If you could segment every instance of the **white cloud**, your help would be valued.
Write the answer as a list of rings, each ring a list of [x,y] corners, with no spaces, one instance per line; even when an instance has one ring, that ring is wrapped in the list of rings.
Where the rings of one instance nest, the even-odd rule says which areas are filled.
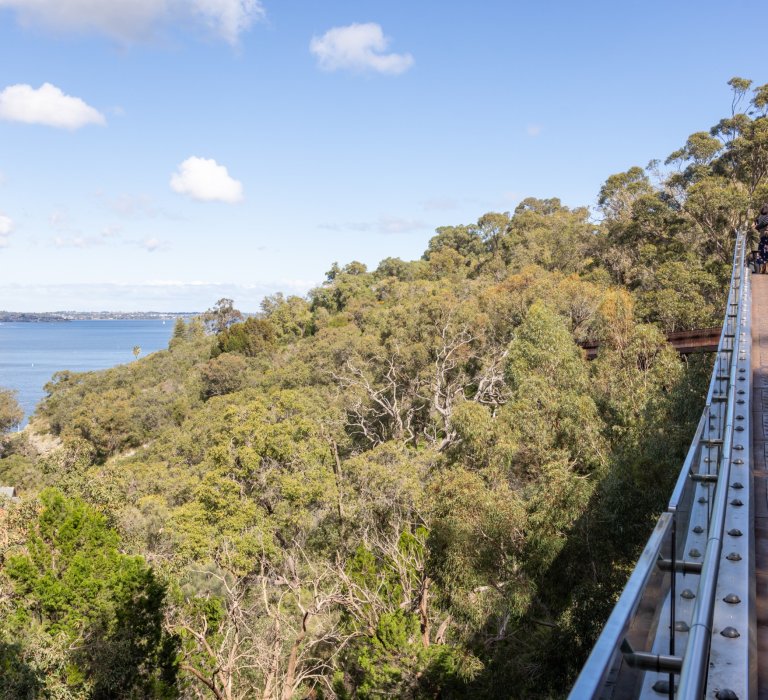
[[[0,0],[0,9],[7,8],[15,11],[20,23],[25,26],[41,26],[50,30],[65,32],[80,32],[104,34],[125,43],[148,38],[154,34],[157,26],[164,23],[168,25],[190,17],[204,22],[219,36],[230,43],[236,43],[240,35],[265,15],[261,0]]]
[[[247,30],[254,22],[264,17],[265,13],[263,6],[258,0],[192,0],[193,10],[199,15],[223,38],[231,44],[237,43],[240,34]]]
[[[77,234],[68,236],[56,236],[53,240],[54,245],[58,248],[69,248],[84,249],[91,248],[102,245],[104,241],[103,237],[97,236],[85,236],[78,233]]]
[[[149,196],[145,195],[138,195],[122,194],[112,199],[103,198],[109,208],[121,217],[126,219],[147,218],[155,218],[159,216],[160,212]]]
[[[400,74],[408,70],[413,65],[414,60],[411,54],[385,53],[390,41],[384,36],[381,26],[375,23],[366,23],[332,28],[321,37],[314,36],[310,43],[310,51],[317,57],[320,68],[329,71],[347,69],[358,72],[371,71],[387,74]]]
[[[380,216],[377,221],[371,222],[356,222],[321,224],[319,228],[335,231],[342,231],[346,230],[366,233],[369,232],[385,234],[394,234],[405,233],[422,230],[430,228],[428,224],[420,220],[413,220],[390,216]]]
[[[423,208],[428,211],[441,211],[454,210],[459,208],[459,203],[456,199],[448,197],[439,197],[425,200],[421,203]]]
[[[4,215],[0,215],[0,236],[9,236],[13,229],[13,222],[10,217]]]
[[[46,82],[37,90],[26,84],[11,85],[0,92],[0,119],[31,124],[38,124],[73,130],[89,124],[105,125],[106,121],[102,114],[79,98],[66,95],[57,87]]]
[[[121,225],[109,225],[104,227],[103,227],[100,233],[101,237],[106,239],[115,238],[119,236],[123,230]]]
[[[65,230],[69,228],[70,224],[70,217],[68,212],[66,209],[58,208],[53,210],[49,216],[49,224],[54,228],[58,230]]]
[[[212,159],[201,158],[193,156],[182,162],[177,168],[177,172],[172,175],[170,185],[175,192],[187,195],[199,201],[220,201],[230,203],[237,203],[243,199],[242,184],[230,176],[226,168]]]
[[[152,253],[158,251],[166,251],[170,249],[167,241],[163,241],[155,237],[150,237],[148,236],[143,238],[128,239],[123,240],[125,244],[137,247],[149,253]]]
[[[216,300],[223,297],[235,299],[235,306],[247,312],[258,310],[263,297],[279,292],[303,295],[320,281],[282,280],[257,282],[246,285],[197,281],[193,282],[177,281],[150,281],[136,284],[90,283],[27,285],[7,283],[0,276],[0,308],[23,311],[94,310],[94,300],[98,300],[99,309],[129,311],[202,311],[214,304]]]
[[[14,226],[12,219],[10,217],[0,214],[0,248],[7,247],[11,233],[13,232]]]

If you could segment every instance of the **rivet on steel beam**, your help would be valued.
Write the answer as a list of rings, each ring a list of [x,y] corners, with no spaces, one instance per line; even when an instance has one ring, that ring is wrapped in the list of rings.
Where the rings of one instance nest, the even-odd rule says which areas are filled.
[[[738,451],[742,451],[744,448],[744,446],[740,444],[736,444],[738,445],[734,445],[734,450]]]
[[[726,595],[723,599],[723,601],[729,604],[737,604],[741,602],[741,600],[739,596],[733,593]]]
[[[733,459],[733,464],[738,465],[743,465],[745,460],[738,458],[734,460]]]
[[[701,557],[701,552],[696,548],[692,548],[689,552],[689,556],[693,558],[697,558]]]
[[[652,690],[662,695],[669,695],[669,680],[658,680],[652,685]],[[677,689],[677,685],[675,685],[675,692]]]
[[[736,403],[739,405],[741,405],[745,404],[745,400],[743,399],[737,399]]]
[[[681,620],[676,622],[675,621],[674,630],[678,632],[685,633],[689,631],[689,626],[686,622]]]
[[[743,484],[740,482],[733,482],[735,483],[731,484],[731,488],[738,490],[743,489]]]
[[[724,688],[717,691],[715,695],[717,700],[738,700],[738,695],[731,689]]]
[[[741,530],[737,528],[734,528],[728,531],[728,535],[734,537],[741,537],[743,534]]]
[[[735,431],[739,432],[743,432],[744,431],[744,427],[742,426],[736,426],[735,429]]]
[[[737,394],[742,395],[744,395],[746,393],[745,390],[741,389],[740,388],[737,392]]]
[[[694,527],[692,531],[696,534],[701,534],[703,531],[703,527],[700,525],[698,525]]]
[[[720,633],[723,636],[729,638],[738,638],[741,634],[734,628],[729,626],[723,629]]]
[[[736,418],[736,420],[744,420],[745,416],[741,415],[737,415]]]
[[[689,600],[695,598],[695,595],[691,589],[684,589],[680,594],[683,599]]]
[[[702,461],[705,463],[710,463],[712,461],[711,458],[707,457]]]
[[[740,554],[736,552],[730,552],[726,557],[727,560],[737,562],[737,561],[741,561],[742,558]]]
[[[700,498],[699,496],[698,502],[702,504],[706,503],[707,501],[706,497],[702,496]]]
[[[733,499],[730,503],[730,505],[738,507],[741,506],[743,506],[743,502],[739,499]]]

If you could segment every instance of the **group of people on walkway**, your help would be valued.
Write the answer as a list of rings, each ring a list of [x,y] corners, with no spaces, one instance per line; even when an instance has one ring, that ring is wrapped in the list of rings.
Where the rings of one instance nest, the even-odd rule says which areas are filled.
[[[766,273],[768,266],[768,202],[761,207],[761,208],[754,227],[758,232],[760,236],[757,251],[753,251],[750,255],[754,273]]]

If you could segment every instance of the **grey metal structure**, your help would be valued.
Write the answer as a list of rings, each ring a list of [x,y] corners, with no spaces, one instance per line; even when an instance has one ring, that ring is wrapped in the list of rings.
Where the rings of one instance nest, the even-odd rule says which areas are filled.
[[[570,694],[571,699],[617,700],[627,698],[710,698],[746,700],[756,693],[753,584],[754,550],[751,522],[750,426],[751,346],[751,299],[748,269],[744,266],[746,238],[741,232],[736,239],[728,302],[705,407],[666,511],[662,514],[630,578]]]

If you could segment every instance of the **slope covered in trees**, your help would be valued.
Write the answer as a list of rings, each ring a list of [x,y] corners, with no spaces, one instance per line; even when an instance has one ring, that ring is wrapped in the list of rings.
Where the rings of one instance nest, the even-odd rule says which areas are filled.
[[[708,368],[706,357],[681,360],[665,342],[664,332],[720,323],[735,226],[744,226],[768,194],[768,89],[734,78],[734,113],[709,132],[693,134],[660,174],[658,162],[609,177],[599,194],[601,221],[556,200],[525,199],[513,213],[488,213],[475,224],[439,228],[420,261],[384,260],[372,272],[359,262],[330,268],[325,282],[306,298],[276,296],[265,299],[261,314],[243,321],[226,299],[199,321],[178,322],[168,349],[106,372],[56,375],[34,421],[37,430],[57,436],[58,447],[40,452],[26,434],[8,439],[0,465],[1,481],[17,484],[23,499],[1,511],[7,533],[0,562],[0,693],[25,697],[375,698],[556,697],[564,694],[598,633],[672,485],[700,411]],[[579,341],[600,341],[598,359],[587,363]],[[751,114],[737,112],[738,99],[750,100]]]

